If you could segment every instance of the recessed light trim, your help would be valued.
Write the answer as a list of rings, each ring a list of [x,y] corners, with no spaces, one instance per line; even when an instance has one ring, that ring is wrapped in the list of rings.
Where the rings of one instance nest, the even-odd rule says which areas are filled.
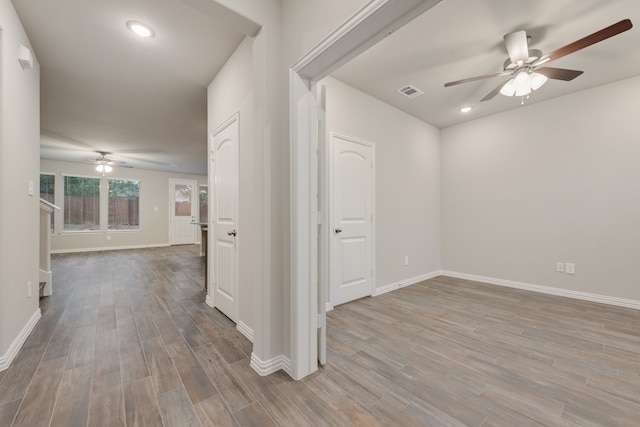
[[[462,107],[458,110],[462,113],[468,113],[473,110],[471,106],[465,106],[463,107]]]
[[[150,26],[145,24],[138,21],[128,21],[126,25],[132,32],[141,37],[146,38],[150,38],[155,36],[155,31]]]

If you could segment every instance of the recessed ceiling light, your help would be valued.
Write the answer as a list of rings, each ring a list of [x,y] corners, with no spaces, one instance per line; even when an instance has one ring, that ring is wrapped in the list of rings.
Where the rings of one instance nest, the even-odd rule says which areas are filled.
[[[462,113],[467,113],[471,111],[472,109],[472,107],[468,106],[466,106],[459,109],[461,110],[458,110]]]
[[[137,35],[141,37],[148,38],[154,37],[155,33],[153,29],[149,26],[140,22],[136,21],[130,21],[125,25],[133,32]]]

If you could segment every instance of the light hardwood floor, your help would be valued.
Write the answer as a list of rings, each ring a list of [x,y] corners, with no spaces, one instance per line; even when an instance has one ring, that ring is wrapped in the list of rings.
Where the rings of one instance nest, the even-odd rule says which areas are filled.
[[[338,307],[328,315],[329,365],[297,383],[281,372],[260,378],[249,366],[251,345],[225,316],[204,304],[203,261],[192,246],[168,248],[53,256],[55,287],[53,296],[43,299],[43,316],[9,369],[0,373],[0,426],[380,426],[640,426],[640,311],[590,303],[441,277],[374,298],[368,298]]]

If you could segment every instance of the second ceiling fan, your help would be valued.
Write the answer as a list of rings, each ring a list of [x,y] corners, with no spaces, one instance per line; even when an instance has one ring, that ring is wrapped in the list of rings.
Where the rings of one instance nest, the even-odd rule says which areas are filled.
[[[112,171],[112,166],[115,166],[131,168],[132,167],[125,162],[117,161],[108,158],[105,156],[112,154],[112,153],[104,151],[96,151],[100,156],[99,158],[95,159],[96,169],[99,172],[101,172],[103,177],[106,175],[104,174]]]
[[[486,101],[492,99],[499,93],[508,96],[525,96],[542,86],[549,79],[569,81],[581,75],[583,71],[542,66],[548,63],[631,29],[633,25],[629,19],[625,19],[547,54],[543,54],[540,50],[529,49],[526,31],[522,30],[507,34],[504,38],[506,47],[509,57],[504,63],[502,72],[463,79],[446,83],[446,87],[502,76],[509,76],[508,80],[502,82],[480,101]]]

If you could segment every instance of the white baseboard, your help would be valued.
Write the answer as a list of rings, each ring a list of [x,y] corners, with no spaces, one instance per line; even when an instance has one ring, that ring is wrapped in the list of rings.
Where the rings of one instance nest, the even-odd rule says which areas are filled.
[[[243,322],[239,320],[236,326],[236,329],[244,335],[249,341],[253,343],[253,330],[247,325]]]
[[[289,359],[283,355],[280,355],[267,361],[263,361],[256,356],[255,353],[252,353],[250,366],[261,376],[266,376],[277,371],[281,369],[285,371],[288,375],[292,376],[291,371],[291,363]]]
[[[140,249],[155,248],[168,247],[171,245],[167,243],[161,244],[138,245],[120,246],[97,247],[87,248],[61,249],[51,250],[51,254],[77,253],[85,252],[106,251],[121,250]]]
[[[31,317],[25,325],[22,330],[13,342],[7,351],[5,355],[0,356],[0,371],[6,370],[9,367],[13,360],[20,350],[25,341],[41,317],[41,311],[39,307]]]
[[[376,288],[372,295],[373,297],[377,296],[408,286],[413,285],[418,283],[441,275],[441,270],[436,271],[432,272],[400,281],[398,282]],[[326,312],[333,311],[334,307],[331,302],[327,302],[325,308]]]
[[[457,278],[480,282],[541,293],[600,303],[635,309],[640,309],[640,301],[624,299],[615,297],[570,290],[531,284],[520,282],[462,273],[450,271],[441,271],[441,275]]]
[[[443,273],[439,270],[435,271],[418,276],[387,285],[376,288],[373,296],[377,296],[408,286],[416,284],[423,281],[431,279],[438,276]]]
[[[214,300],[212,295],[207,292],[207,295],[205,301],[206,304],[211,307],[214,308]]]

